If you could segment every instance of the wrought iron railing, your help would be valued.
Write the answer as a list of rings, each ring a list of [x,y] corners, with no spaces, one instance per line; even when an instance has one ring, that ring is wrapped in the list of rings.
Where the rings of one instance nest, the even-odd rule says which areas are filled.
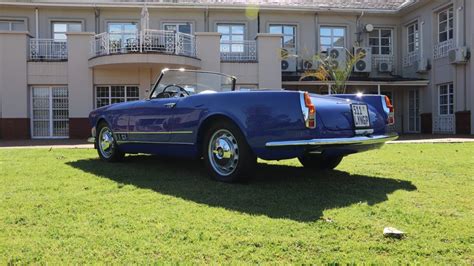
[[[42,39],[29,39],[29,60],[34,61],[64,61],[68,59],[68,55],[67,42],[66,40]]]
[[[451,134],[455,134],[455,115],[440,115],[438,116],[434,116],[433,121],[433,132],[436,133]]]
[[[403,67],[407,67],[412,66],[417,62],[420,60],[420,55],[418,51],[414,51],[407,54],[403,59]]]
[[[139,53],[147,53],[152,52],[170,54],[180,55],[196,57],[195,36],[188,34],[171,31],[147,29],[139,32],[121,33],[104,33],[98,34],[92,37],[91,46],[91,53],[92,57],[114,54]]]
[[[220,46],[220,55],[221,61],[226,62],[257,62],[257,45],[256,41],[247,40],[245,41],[221,41]]]
[[[433,54],[434,52],[434,59],[437,59],[442,58],[448,56],[448,52],[453,49],[455,48],[455,44],[454,40],[449,40],[447,41],[435,44]]]

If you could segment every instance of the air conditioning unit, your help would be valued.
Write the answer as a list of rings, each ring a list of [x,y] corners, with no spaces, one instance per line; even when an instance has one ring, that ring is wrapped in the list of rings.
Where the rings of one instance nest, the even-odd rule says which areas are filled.
[[[422,74],[427,73],[430,69],[430,67],[429,60],[425,58],[420,58],[420,60],[415,62],[415,68],[417,73]]]
[[[336,68],[340,68],[340,69],[345,67],[347,63],[347,58],[346,49],[344,48],[332,48],[328,50],[327,55],[330,59],[333,67]]]
[[[391,62],[389,61],[380,61],[378,65],[378,71],[381,73],[391,73],[393,70],[393,66]]]
[[[355,63],[354,68],[354,72],[363,73],[370,73],[372,70],[372,57],[371,48],[369,47],[354,47],[354,55],[356,55],[361,54],[361,58]]]
[[[281,66],[282,72],[296,72],[297,66],[296,53],[296,49],[292,48],[282,48],[281,55],[282,55]]]
[[[318,60],[308,59],[304,59],[300,61],[300,69],[305,71],[306,70],[317,70],[319,66],[319,62]]]
[[[450,64],[464,64],[468,62],[469,58],[469,51],[467,47],[458,47],[460,48],[456,48],[449,51],[448,54]]]

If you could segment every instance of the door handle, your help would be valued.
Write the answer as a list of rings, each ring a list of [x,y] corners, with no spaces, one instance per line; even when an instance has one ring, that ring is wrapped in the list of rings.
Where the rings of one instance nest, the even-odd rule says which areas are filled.
[[[176,104],[177,103],[168,103],[163,105],[167,108],[174,108]]]

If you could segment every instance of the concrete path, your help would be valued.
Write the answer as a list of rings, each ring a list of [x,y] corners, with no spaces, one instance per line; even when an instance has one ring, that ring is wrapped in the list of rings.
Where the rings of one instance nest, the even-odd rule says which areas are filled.
[[[400,138],[394,141],[388,142],[390,144],[401,144],[412,143],[416,144],[427,143],[459,143],[474,142],[474,135],[434,135],[428,134],[430,135],[424,134],[408,134],[400,136]]]
[[[88,143],[86,140],[10,140],[6,141],[0,140],[0,149],[5,149],[34,148],[40,148],[49,149],[53,148],[55,149],[68,148],[89,149],[93,149],[93,144]],[[457,135],[434,135],[412,134],[401,136],[398,140],[394,141],[388,142],[389,144],[424,143],[459,143],[474,142],[474,135],[459,136]]]
[[[0,140],[0,149],[10,149],[33,148],[43,148],[48,149],[55,148],[53,149],[69,148],[90,149],[94,148],[94,145],[89,143],[85,140],[12,140],[4,141]]]

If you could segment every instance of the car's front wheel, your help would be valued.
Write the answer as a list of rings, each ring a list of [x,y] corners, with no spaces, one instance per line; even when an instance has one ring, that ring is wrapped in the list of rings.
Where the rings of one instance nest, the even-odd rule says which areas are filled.
[[[124,155],[120,150],[114,138],[113,132],[110,128],[107,123],[102,122],[98,127],[98,131],[96,138],[96,145],[99,156],[102,160],[109,162],[115,162],[119,161],[123,159]]]
[[[241,180],[246,177],[256,164],[257,159],[251,150],[239,128],[232,123],[227,121],[219,121],[210,126],[205,135],[203,143],[203,155],[206,167],[211,176],[217,181],[228,182],[235,182]]]
[[[316,154],[308,154],[298,158],[301,164],[306,168],[318,170],[331,170],[335,168],[339,165],[343,158],[343,156],[328,156]]]

